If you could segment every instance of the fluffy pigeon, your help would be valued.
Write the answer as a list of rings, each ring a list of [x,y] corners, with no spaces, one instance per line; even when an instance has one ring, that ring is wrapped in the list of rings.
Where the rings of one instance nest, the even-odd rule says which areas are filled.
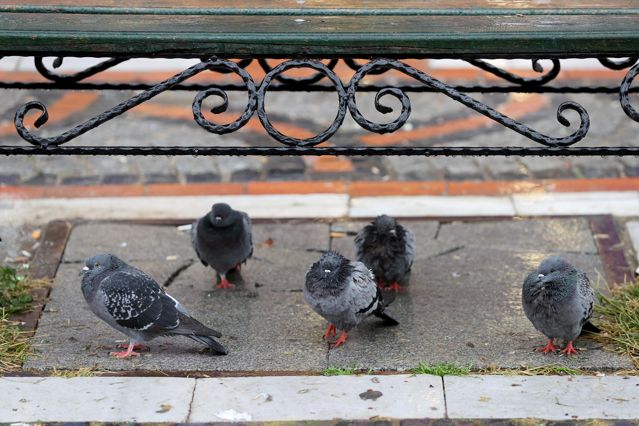
[[[378,286],[388,286],[397,292],[402,289],[400,283],[404,282],[410,272],[415,256],[415,238],[413,233],[408,229],[397,223],[395,219],[386,215],[380,215],[370,224],[360,230],[354,239],[358,260],[371,269],[377,279]]]
[[[568,342],[563,351],[567,356],[578,353],[573,346],[573,342],[580,334],[583,328],[591,317],[595,300],[595,294],[585,273],[578,270],[563,259],[557,256],[551,256],[542,261],[538,268],[529,274],[524,282],[522,292],[522,300],[524,312],[535,328],[548,337],[549,341],[547,345],[537,349],[547,354],[559,348],[553,344],[555,338],[563,339]]]
[[[82,270],[81,290],[91,310],[101,319],[117,330],[130,337],[130,342],[124,351],[110,353],[119,358],[123,358],[140,355],[133,350],[144,348],[139,342],[145,342],[162,335],[180,335],[185,336],[205,345],[219,354],[227,354],[227,350],[213,338],[222,337],[220,333],[205,326],[190,316],[184,307],[175,299],[164,291],[150,276],[126,263],[112,254],[98,254],[86,260],[85,266]]]
[[[380,289],[376,286],[373,274],[363,263],[356,261],[350,261],[337,252],[329,251],[310,267],[306,275],[304,291],[304,297],[306,301],[316,312],[330,322],[323,338],[328,339],[331,335],[335,336],[337,329],[343,330],[332,348],[336,348],[345,343],[349,331],[356,326],[366,317],[372,314],[382,319],[388,325],[398,325],[399,323],[384,312],[385,307]]]
[[[253,246],[251,230],[251,221],[248,215],[244,212],[233,210],[228,204],[222,203],[213,204],[211,211],[194,223],[192,227],[192,244],[198,257],[204,266],[211,266],[221,277],[220,283],[215,287],[222,288],[231,288],[235,285],[228,282],[226,275],[231,271],[240,270],[241,264],[246,262],[253,254]]]

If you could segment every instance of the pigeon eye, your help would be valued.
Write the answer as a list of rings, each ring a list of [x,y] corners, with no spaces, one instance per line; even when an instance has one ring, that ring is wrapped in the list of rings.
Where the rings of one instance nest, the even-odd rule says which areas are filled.
[[[94,266],[97,267],[101,266],[100,265],[99,261],[98,263],[97,261]]]

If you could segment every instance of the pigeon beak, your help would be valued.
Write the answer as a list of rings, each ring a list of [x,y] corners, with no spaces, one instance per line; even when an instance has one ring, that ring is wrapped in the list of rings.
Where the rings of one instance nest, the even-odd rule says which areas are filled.
[[[216,222],[220,222],[222,219],[222,217],[220,216],[215,216],[215,220]]]
[[[329,273],[332,271],[329,269],[325,269],[324,271],[325,273]]]
[[[389,231],[390,235],[394,237],[397,236],[397,233],[395,229],[393,229]]]
[[[83,267],[79,274],[80,276],[85,274],[88,270],[89,272],[89,267],[85,266],[86,267]]]
[[[538,279],[542,279],[546,276],[543,274],[539,274],[538,277]]]

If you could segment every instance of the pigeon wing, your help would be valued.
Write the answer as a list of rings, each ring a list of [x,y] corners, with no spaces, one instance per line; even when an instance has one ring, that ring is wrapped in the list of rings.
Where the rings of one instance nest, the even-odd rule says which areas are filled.
[[[364,317],[370,315],[377,307],[379,301],[379,297],[373,274],[362,262],[354,261],[350,263],[353,269],[351,276],[351,281],[348,287],[351,293],[350,302],[352,308],[358,317]]]
[[[583,326],[592,316],[595,300],[595,294],[585,273],[580,273],[578,278],[579,282],[578,283],[578,296],[581,302],[581,305],[583,309],[583,316],[580,325]]]
[[[415,257],[415,237],[413,233],[408,228],[402,227],[404,231],[405,235],[405,245],[406,249],[404,259],[406,267],[406,271],[409,271],[412,267]]]
[[[243,220],[244,225],[244,229],[245,231],[249,249],[248,254],[244,260],[248,259],[248,258],[252,257],[253,253],[252,227],[251,219],[250,218],[247,213],[243,212],[241,212]]]
[[[191,232],[191,239],[192,245],[197,256],[200,261],[204,266],[208,266],[208,263],[204,260],[203,260],[198,248],[197,228],[200,220],[196,220],[192,225]]]
[[[178,312],[175,299],[168,296],[151,277],[138,270],[121,270],[113,273],[103,280],[99,290],[102,294],[106,310],[113,318],[118,325],[130,329],[149,332],[174,328],[179,325]]]

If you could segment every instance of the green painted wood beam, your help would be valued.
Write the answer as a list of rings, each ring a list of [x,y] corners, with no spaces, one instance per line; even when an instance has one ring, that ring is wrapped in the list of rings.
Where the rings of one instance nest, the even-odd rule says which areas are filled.
[[[371,56],[414,57],[554,57],[627,56],[639,54],[639,13],[634,9],[614,9],[623,13],[600,14],[604,9],[562,9],[561,13],[532,13],[500,14],[510,9],[481,9],[482,13],[453,13],[453,9],[421,9],[410,14],[385,14],[396,9],[384,9],[378,14],[337,13],[340,9],[329,9],[336,13],[323,13],[326,9],[306,9],[304,14],[288,13],[294,9],[251,9],[251,13],[213,13],[216,9],[207,9],[212,13],[196,14],[197,9],[182,8],[178,11],[164,8],[162,13],[140,14],[121,13],[129,9],[111,8],[109,13],[94,12],[86,13],[76,6],[73,13],[21,11],[17,12],[0,12],[0,55],[38,55],[199,57],[216,55],[228,57],[367,57]]]

